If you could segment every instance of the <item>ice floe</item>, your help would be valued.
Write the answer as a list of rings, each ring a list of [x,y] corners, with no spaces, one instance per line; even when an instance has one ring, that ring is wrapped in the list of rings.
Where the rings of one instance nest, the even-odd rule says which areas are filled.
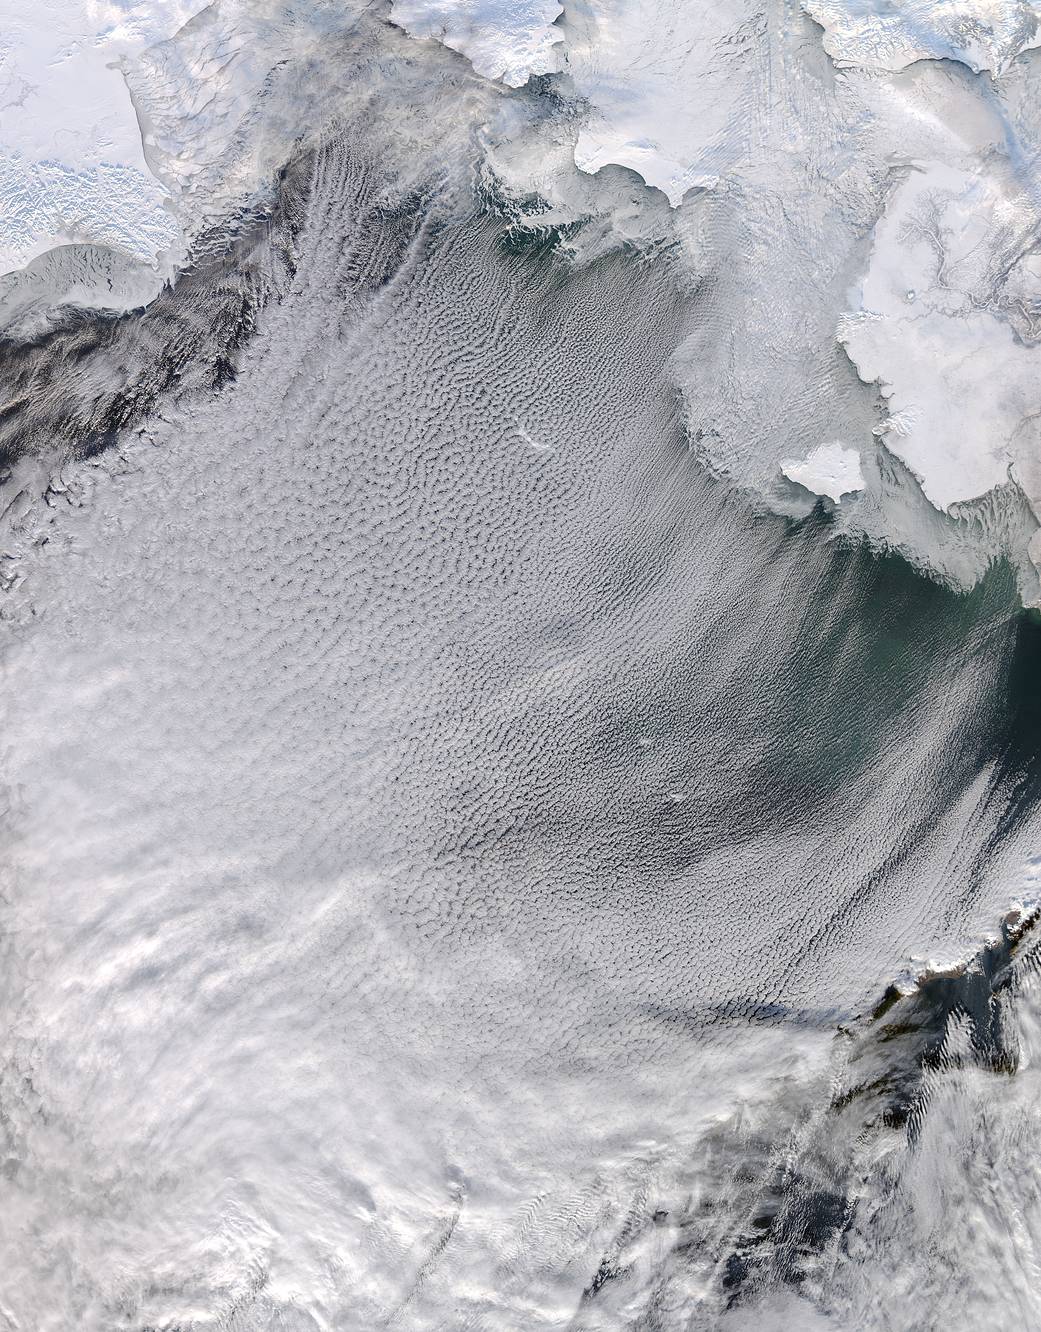
[[[845,446],[838,441],[818,445],[803,460],[789,459],[782,462],[782,471],[788,478],[814,493],[839,501],[846,495],[864,489],[864,480],[858,452]]]

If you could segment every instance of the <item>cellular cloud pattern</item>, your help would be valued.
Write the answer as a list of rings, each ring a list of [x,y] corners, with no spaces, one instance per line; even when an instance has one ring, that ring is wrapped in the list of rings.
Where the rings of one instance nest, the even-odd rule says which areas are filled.
[[[1021,10],[828,10],[630,6],[221,4],[153,30],[148,6],[84,11],[104,44],[130,24],[119,67],[174,240],[144,257],[114,231],[121,197],[99,198],[78,240],[45,231],[0,292],[4,856],[0,864],[0,1314],[12,1328],[253,1331],[891,1329],[1041,1327],[1037,1255],[1039,752],[1034,405],[1036,59]]]

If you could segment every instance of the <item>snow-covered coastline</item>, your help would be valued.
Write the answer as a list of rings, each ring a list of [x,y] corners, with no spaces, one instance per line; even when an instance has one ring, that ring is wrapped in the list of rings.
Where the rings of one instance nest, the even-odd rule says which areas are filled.
[[[52,249],[77,245],[103,247],[159,273],[180,235],[169,201],[169,190],[153,173],[146,158],[141,128],[124,70],[146,49],[172,36],[204,6],[204,0],[180,0],[159,6],[142,0],[98,4],[91,0],[43,0],[39,3],[11,6],[0,41],[0,196],[5,210],[0,233],[0,276],[22,268]]]
[[[806,460],[804,442],[842,440],[864,458],[880,438],[919,495],[893,506],[867,471],[841,508],[848,529],[907,550],[944,576],[963,577],[937,548],[920,504],[955,518],[967,505],[980,567],[1023,537],[971,515],[972,507],[1011,487],[1041,516],[1037,339],[1041,330],[1041,202],[1033,164],[1041,158],[1041,72],[1035,7],[1024,0],[959,0],[932,6],[810,1],[775,15],[738,0],[705,11],[659,0],[588,0],[562,9],[557,0],[389,0],[376,11],[334,0],[186,0],[160,6],[139,0],[22,3],[0,41],[0,323],[9,335],[34,336],[63,308],[120,312],[147,304],[186,265],[199,241],[269,195],[276,172],[295,150],[368,98],[403,161],[411,141],[395,129],[417,78],[428,88],[449,77],[464,89],[455,111],[478,156],[467,169],[492,182],[533,225],[584,228],[595,252],[606,239],[676,256],[698,297],[696,330],[674,360],[694,443],[712,468],[764,494]],[[358,40],[362,15],[382,36]]]
[[[0,38],[0,322],[16,321],[28,302],[38,311],[26,326],[32,333],[46,324],[48,307],[123,311],[149,302],[184,268],[201,236],[269,193],[275,172],[314,125],[316,104],[341,92],[330,68],[310,85],[304,75],[320,50],[352,27],[355,9],[323,0],[302,7],[276,0],[186,0],[157,4],[149,0],[46,0],[18,6]]]

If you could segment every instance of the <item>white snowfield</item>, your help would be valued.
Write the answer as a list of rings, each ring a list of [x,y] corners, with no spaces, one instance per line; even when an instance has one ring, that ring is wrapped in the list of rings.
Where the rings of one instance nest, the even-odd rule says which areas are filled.
[[[879,428],[889,448],[916,473],[928,498],[939,508],[977,498],[1005,481],[1021,453],[1036,453],[1036,420],[1041,414],[1041,354],[1017,335],[1006,314],[1013,301],[1005,290],[1008,275],[1021,276],[1020,257],[1029,253],[1037,223],[1033,203],[1011,183],[1003,190],[1000,180],[934,162],[916,164],[894,194],[875,232],[871,260],[863,283],[862,310],[842,321],[840,337],[863,379],[878,382],[890,414]]]
[[[974,71],[1002,72],[1017,55],[1041,44],[1038,6],[1027,0],[803,0],[807,13],[824,28],[824,47],[838,64],[896,71],[923,59],[948,59],[961,62]]]
[[[204,0],[178,0],[160,5],[148,0],[37,0],[7,8],[0,40],[0,200],[3,210],[0,232],[0,274],[21,268],[51,248],[71,244],[101,244],[153,265],[177,240],[178,227],[167,206],[168,191],[152,172],[145,156],[141,128],[124,73],[125,65],[146,48],[169,37],[206,5]]]
[[[742,108],[747,92],[741,68],[751,53],[753,6],[745,0],[725,0],[715,5],[678,5],[669,0],[650,0],[636,5],[629,0],[592,0],[568,21],[567,68],[580,95],[589,101],[590,113],[574,148],[575,163],[584,171],[594,172],[611,163],[629,168],[666,195],[674,209],[693,188],[713,188],[738,155],[751,126]]]
[[[178,272],[200,234],[221,223],[265,186],[308,127],[309,118],[327,89],[301,80],[299,71],[330,36],[350,26],[355,12],[337,0],[311,0],[306,6],[264,0],[20,0],[0,34],[0,327],[31,298],[44,305],[48,283],[53,306],[65,303],[118,310],[146,303]]]

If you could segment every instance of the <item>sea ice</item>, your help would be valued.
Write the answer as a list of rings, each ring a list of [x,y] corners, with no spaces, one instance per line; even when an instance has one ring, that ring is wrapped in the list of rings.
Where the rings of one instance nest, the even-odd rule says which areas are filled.
[[[1040,45],[1038,6],[1028,0],[804,0],[804,8],[824,29],[824,47],[838,64],[897,71],[921,59],[955,60],[978,72],[1000,73],[1019,53]]]
[[[415,38],[434,38],[468,58],[476,72],[491,79],[499,79],[510,87],[522,87],[531,76],[556,71],[559,66],[559,45],[562,34],[553,24],[563,10],[557,0],[394,0],[391,13],[392,20]]]
[[[675,208],[692,188],[712,188],[738,155],[753,125],[746,112],[751,79],[763,55],[756,41],[755,15],[745,0],[728,0],[715,6],[679,6],[664,0],[635,4],[628,0],[593,0],[568,18],[567,69],[591,109],[574,148],[576,165],[592,173],[611,163],[636,171],[647,184],[663,191]]]
[[[74,243],[103,244],[153,264],[177,236],[176,224],[165,208],[167,192],[151,172],[143,151],[141,128],[123,73],[124,62],[151,44],[173,34],[203,6],[203,0],[178,0],[158,6],[139,0],[103,3],[80,0],[46,0],[9,7],[0,43],[0,275],[22,267],[52,247]]]
[[[1041,361],[1035,348],[1018,337],[1008,319],[1004,291],[1006,276],[1031,246],[1036,225],[1032,203],[1012,182],[1003,181],[996,170],[983,174],[932,161],[915,165],[893,194],[875,232],[870,262],[863,283],[860,309],[840,322],[840,338],[863,380],[878,383],[889,413],[879,429],[889,448],[916,473],[928,498],[940,509],[978,497],[1007,480],[1010,467],[1025,448],[1036,445],[1035,422],[1041,410]]]
[[[782,462],[781,469],[785,476],[814,493],[831,498],[838,503],[844,495],[863,489],[864,483],[858,451],[845,447],[840,441],[818,445],[803,460],[789,459]]]

